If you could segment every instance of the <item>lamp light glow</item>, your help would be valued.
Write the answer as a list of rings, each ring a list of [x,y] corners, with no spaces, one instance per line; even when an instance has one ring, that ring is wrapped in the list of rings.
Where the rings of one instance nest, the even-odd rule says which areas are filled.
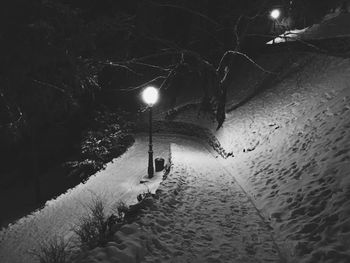
[[[151,105],[155,104],[158,100],[159,95],[158,93],[158,89],[152,86],[151,86],[144,88],[142,95],[143,100],[146,104]]]
[[[270,13],[270,17],[275,20],[279,18],[281,14],[280,10],[278,9],[273,9]]]

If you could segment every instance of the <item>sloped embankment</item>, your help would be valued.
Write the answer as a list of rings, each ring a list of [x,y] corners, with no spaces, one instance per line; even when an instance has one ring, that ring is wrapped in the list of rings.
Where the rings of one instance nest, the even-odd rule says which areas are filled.
[[[279,73],[274,78],[266,79],[266,74],[259,72],[251,67],[245,74],[239,74],[233,83],[228,98],[228,104],[233,110],[226,113],[226,121],[221,129],[215,132],[215,124],[208,120],[197,119],[195,110],[180,113],[175,119],[200,124],[212,131],[225,151],[234,153],[234,157],[224,160],[225,164],[253,198],[258,207],[265,215],[273,227],[280,246],[284,248],[285,255],[293,262],[350,262],[350,247],[348,243],[350,236],[349,206],[350,178],[348,174],[350,170],[350,78],[350,59],[307,53],[291,53],[289,54],[270,54],[262,57],[258,62],[265,67]],[[253,97],[239,107],[234,106],[248,96]],[[256,92],[258,85],[265,85],[260,92]],[[257,96],[250,96],[255,92]]]

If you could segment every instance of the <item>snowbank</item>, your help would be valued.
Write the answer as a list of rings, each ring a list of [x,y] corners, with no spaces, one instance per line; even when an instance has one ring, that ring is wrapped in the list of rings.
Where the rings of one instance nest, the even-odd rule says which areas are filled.
[[[304,41],[329,39],[346,38],[350,38],[350,27],[349,29],[350,21],[350,13],[337,12],[326,16],[324,20],[319,23],[303,29],[297,29],[285,31],[284,33],[272,40],[266,43],[267,44],[281,43],[286,42],[299,40]]]
[[[137,136],[135,143],[127,152],[120,157],[107,164],[106,168],[93,175],[84,183],[80,184],[54,199],[47,201],[44,207],[24,217],[5,228],[0,230],[0,263],[24,263],[37,262],[35,256],[29,252],[40,249],[40,244],[50,241],[54,235],[64,236],[66,240],[71,238],[74,225],[79,222],[80,218],[87,213],[87,206],[91,205],[96,197],[100,197],[106,204],[106,214],[110,214],[116,204],[121,201],[129,205],[137,203],[137,195],[150,191],[155,191],[162,180],[161,176],[155,176],[150,181],[141,184],[140,182],[147,173],[148,151],[148,136]],[[154,156],[168,159],[170,147],[170,141],[169,137],[163,136],[157,136],[154,140]]]

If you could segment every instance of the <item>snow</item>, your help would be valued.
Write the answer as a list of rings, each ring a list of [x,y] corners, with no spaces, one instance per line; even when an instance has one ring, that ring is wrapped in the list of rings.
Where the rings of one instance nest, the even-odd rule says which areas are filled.
[[[55,199],[47,201],[44,208],[37,211],[19,220],[0,232],[0,263],[26,263],[35,262],[33,255],[28,252],[38,248],[39,244],[51,239],[55,234],[65,236],[67,240],[72,234],[72,227],[86,212],[86,206],[90,204],[94,198],[100,197],[107,203],[106,208],[113,209],[114,205],[121,201],[129,205],[137,202],[136,195],[149,191],[154,192],[161,181],[161,176],[156,176],[148,182],[144,184],[140,184],[140,180],[147,174],[148,154],[148,136],[138,136],[134,144],[125,154],[109,163],[106,168],[90,178],[85,184],[81,184],[63,194]],[[167,136],[157,136],[154,140],[154,157],[160,156],[167,160],[169,153],[170,141]]]
[[[239,73],[228,95],[228,108],[234,109],[227,112],[224,127],[216,132],[216,124],[208,118],[197,119],[196,110],[189,110],[178,115],[176,119],[191,123],[195,122],[210,129],[215,135],[226,152],[233,152],[234,157],[220,161],[251,197],[274,231],[274,237],[283,255],[291,262],[350,262],[350,247],[348,242],[350,235],[349,206],[350,172],[350,90],[349,85],[350,59],[307,53],[291,53],[262,56],[258,63],[268,69],[276,72],[279,67],[279,75],[266,83],[260,80],[268,77],[264,74],[243,68],[246,73],[244,80]],[[266,85],[265,90],[238,108],[233,107],[243,98],[256,90],[258,85]]]
[[[309,40],[320,40],[330,38],[339,38],[350,37],[350,27],[349,29],[350,21],[350,13],[335,13],[326,19],[325,19],[318,24],[315,24],[309,27],[302,29],[287,30],[282,34],[273,40],[266,43],[267,44],[279,43],[291,41],[302,40],[302,41]]]
[[[204,145],[192,139],[184,139],[179,136],[155,136],[156,145],[153,149],[166,153],[171,142],[174,166],[172,171],[160,187],[159,200],[149,200],[150,206],[135,223],[118,232],[108,246],[90,251],[82,262],[119,262],[140,262],[143,257],[146,262],[204,262],[230,262],[227,258],[233,258],[240,262],[279,262],[282,257],[291,262],[348,262],[350,258],[350,248],[348,242],[350,235],[349,206],[350,172],[350,92],[349,85],[350,59],[307,53],[292,53],[287,55],[271,54],[262,57],[258,62],[266,68],[275,71],[280,68],[280,74],[266,84],[264,80],[267,76],[256,69],[244,70],[247,75],[239,74],[228,94],[228,111],[223,128],[217,131],[215,122],[204,116],[199,118],[194,107],[180,113],[176,119],[209,128],[227,152],[232,152],[233,156],[223,160],[216,152],[215,159]],[[145,191],[146,187],[138,182],[144,174],[142,163],[147,163],[147,137],[137,140],[134,146],[124,155],[88,181],[56,199],[48,202],[44,209],[22,219],[1,233],[0,254],[3,262],[32,262],[24,251],[34,248],[38,241],[45,240],[54,233],[69,233],[70,226],[84,211],[82,204],[92,199],[91,191],[97,194],[103,193],[112,203],[121,198],[128,202],[135,202],[136,193]],[[240,99],[250,95],[263,83],[267,88],[242,106],[235,108]]]
[[[158,192],[158,198],[153,201],[132,226],[126,226],[132,229],[125,239],[125,230],[118,231],[114,236],[114,240],[105,248],[99,248],[98,253],[94,252],[88,254],[81,262],[111,262],[112,255],[122,255],[125,259],[112,262],[140,262],[136,259],[141,255],[145,255],[143,262],[230,262],[234,259],[238,262],[279,262],[281,257],[271,235],[271,230],[266,224],[250,200],[231,175],[208,150],[203,142],[187,139],[182,142],[171,145],[172,161],[174,167],[170,177],[163,182]],[[127,257],[131,248],[138,248],[132,257]],[[114,252],[110,252],[111,247],[115,247]],[[145,248],[142,252],[139,247]],[[135,242],[130,244],[130,239]]]
[[[200,144],[193,142],[189,142],[185,145],[172,145],[172,152],[174,167],[171,178],[162,185],[159,201],[155,205],[154,210],[147,213],[141,219],[139,223],[143,232],[148,236],[147,251],[145,262],[228,262],[232,259],[243,262],[273,261],[277,262],[279,258],[278,251],[271,237],[270,231],[247,196],[237,184],[234,179],[210,153]]]
[[[337,37],[349,37],[350,35],[350,31],[349,27],[350,21],[350,14],[348,13],[338,13],[337,15],[333,17],[323,21],[321,23],[317,24],[314,25],[307,30],[302,34],[301,38],[305,40],[310,39],[336,38]]]
[[[350,168],[349,129],[350,123],[348,74],[350,70],[350,60],[319,56],[312,59],[307,69],[302,74],[292,76],[258,98],[253,100],[238,110],[229,114],[225,128],[218,136],[225,149],[235,149],[237,157],[227,162],[230,167],[234,167],[238,179],[255,200],[258,207],[270,219],[278,237],[280,246],[284,246],[290,258],[298,258],[298,262],[348,262],[350,249],[347,240],[349,236],[349,203],[348,196],[350,183],[348,175]],[[248,130],[240,125],[247,115],[255,116]],[[253,151],[238,154],[239,148],[241,152],[248,148],[254,148]],[[295,85],[301,77],[300,85]]]
[[[350,262],[350,174],[350,59],[309,53],[264,54],[257,62],[265,68],[278,74],[272,76],[262,72],[252,66],[242,65],[228,93],[226,120],[222,128],[216,131],[216,123],[210,118],[203,115],[199,118],[194,106],[180,112],[174,120],[200,125],[208,129],[215,135],[226,152],[232,152],[233,156],[226,159],[208,149],[204,142],[173,136],[155,136],[156,149],[164,156],[170,144],[174,166],[168,177],[159,187],[158,199],[149,198],[147,208],[133,224],[125,225],[105,248],[97,248],[82,256],[79,262],[200,262],[332,262]],[[69,233],[70,224],[84,212],[81,203],[88,203],[92,197],[91,192],[104,195],[112,202],[122,199],[129,203],[135,202],[136,194],[147,188],[138,181],[144,175],[147,147],[146,137],[141,137],[129,151],[83,185],[78,186],[55,200],[49,201],[44,209],[22,219],[0,233],[0,254],[2,262],[31,262],[25,251],[56,232]],[[345,17],[338,16],[325,22],[346,21]],[[257,94],[238,108],[239,102],[253,94]],[[313,28],[320,33],[328,31]],[[259,87],[265,87],[258,94]],[[153,189],[159,186],[158,180]]]
[[[302,34],[308,30],[308,26],[307,28],[301,29],[288,30],[274,39],[265,43],[268,44],[281,43],[290,41],[294,41],[297,39],[299,39]]]

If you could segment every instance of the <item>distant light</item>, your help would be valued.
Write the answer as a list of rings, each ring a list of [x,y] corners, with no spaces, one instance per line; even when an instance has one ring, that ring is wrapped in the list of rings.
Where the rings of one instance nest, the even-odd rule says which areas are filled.
[[[151,106],[157,102],[159,96],[158,91],[159,90],[152,86],[148,86],[143,90],[142,97],[145,103]]]
[[[270,13],[270,17],[275,20],[279,18],[281,14],[280,10],[278,9],[273,9]]]

